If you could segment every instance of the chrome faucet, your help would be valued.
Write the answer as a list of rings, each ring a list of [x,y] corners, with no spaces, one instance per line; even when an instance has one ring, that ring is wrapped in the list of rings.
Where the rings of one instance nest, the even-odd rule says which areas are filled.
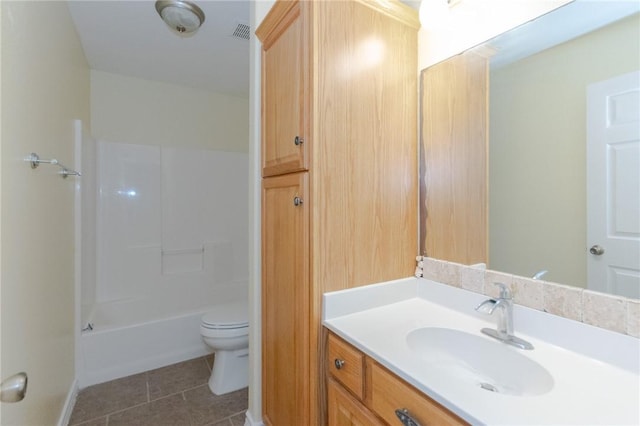
[[[500,341],[520,348],[529,350],[533,349],[533,345],[515,336],[513,329],[513,300],[510,291],[507,286],[501,283],[493,283],[500,288],[500,293],[499,298],[486,300],[479,304],[474,310],[486,314],[491,315],[496,311],[497,321],[497,330],[486,328],[481,329],[481,332]]]

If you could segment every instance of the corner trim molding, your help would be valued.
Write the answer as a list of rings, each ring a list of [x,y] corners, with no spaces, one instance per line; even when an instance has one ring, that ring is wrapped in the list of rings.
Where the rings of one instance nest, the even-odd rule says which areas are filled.
[[[74,379],[67,394],[59,420],[56,426],[66,426],[69,424],[72,413],[76,402],[79,389],[78,386],[78,380]]]
[[[250,411],[248,410],[246,413],[245,421],[244,426],[264,426],[264,423],[261,421],[255,421]]]

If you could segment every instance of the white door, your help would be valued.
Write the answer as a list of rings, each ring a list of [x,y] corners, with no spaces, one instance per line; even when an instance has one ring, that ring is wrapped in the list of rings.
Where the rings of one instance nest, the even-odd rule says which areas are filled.
[[[628,297],[640,298],[640,70],[590,85],[587,90],[587,254],[588,288]]]

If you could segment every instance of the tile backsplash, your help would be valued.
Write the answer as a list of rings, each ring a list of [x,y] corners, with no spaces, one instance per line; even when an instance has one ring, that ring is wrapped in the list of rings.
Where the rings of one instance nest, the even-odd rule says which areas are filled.
[[[523,277],[485,269],[483,265],[475,265],[469,266],[426,257],[418,256],[416,274],[425,278],[492,297],[498,297],[498,288],[493,283],[500,282],[509,287],[517,304],[598,327],[640,338],[640,301],[550,282]]]

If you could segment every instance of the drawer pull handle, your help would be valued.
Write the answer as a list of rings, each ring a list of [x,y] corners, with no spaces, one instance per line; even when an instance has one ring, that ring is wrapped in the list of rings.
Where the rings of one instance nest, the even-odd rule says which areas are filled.
[[[335,367],[339,370],[344,366],[345,362],[344,360],[340,359],[335,359],[334,362]]]
[[[420,425],[409,413],[409,411],[405,408],[401,409],[396,409],[395,412],[396,416],[399,418],[401,423],[405,426],[420,426]]]

